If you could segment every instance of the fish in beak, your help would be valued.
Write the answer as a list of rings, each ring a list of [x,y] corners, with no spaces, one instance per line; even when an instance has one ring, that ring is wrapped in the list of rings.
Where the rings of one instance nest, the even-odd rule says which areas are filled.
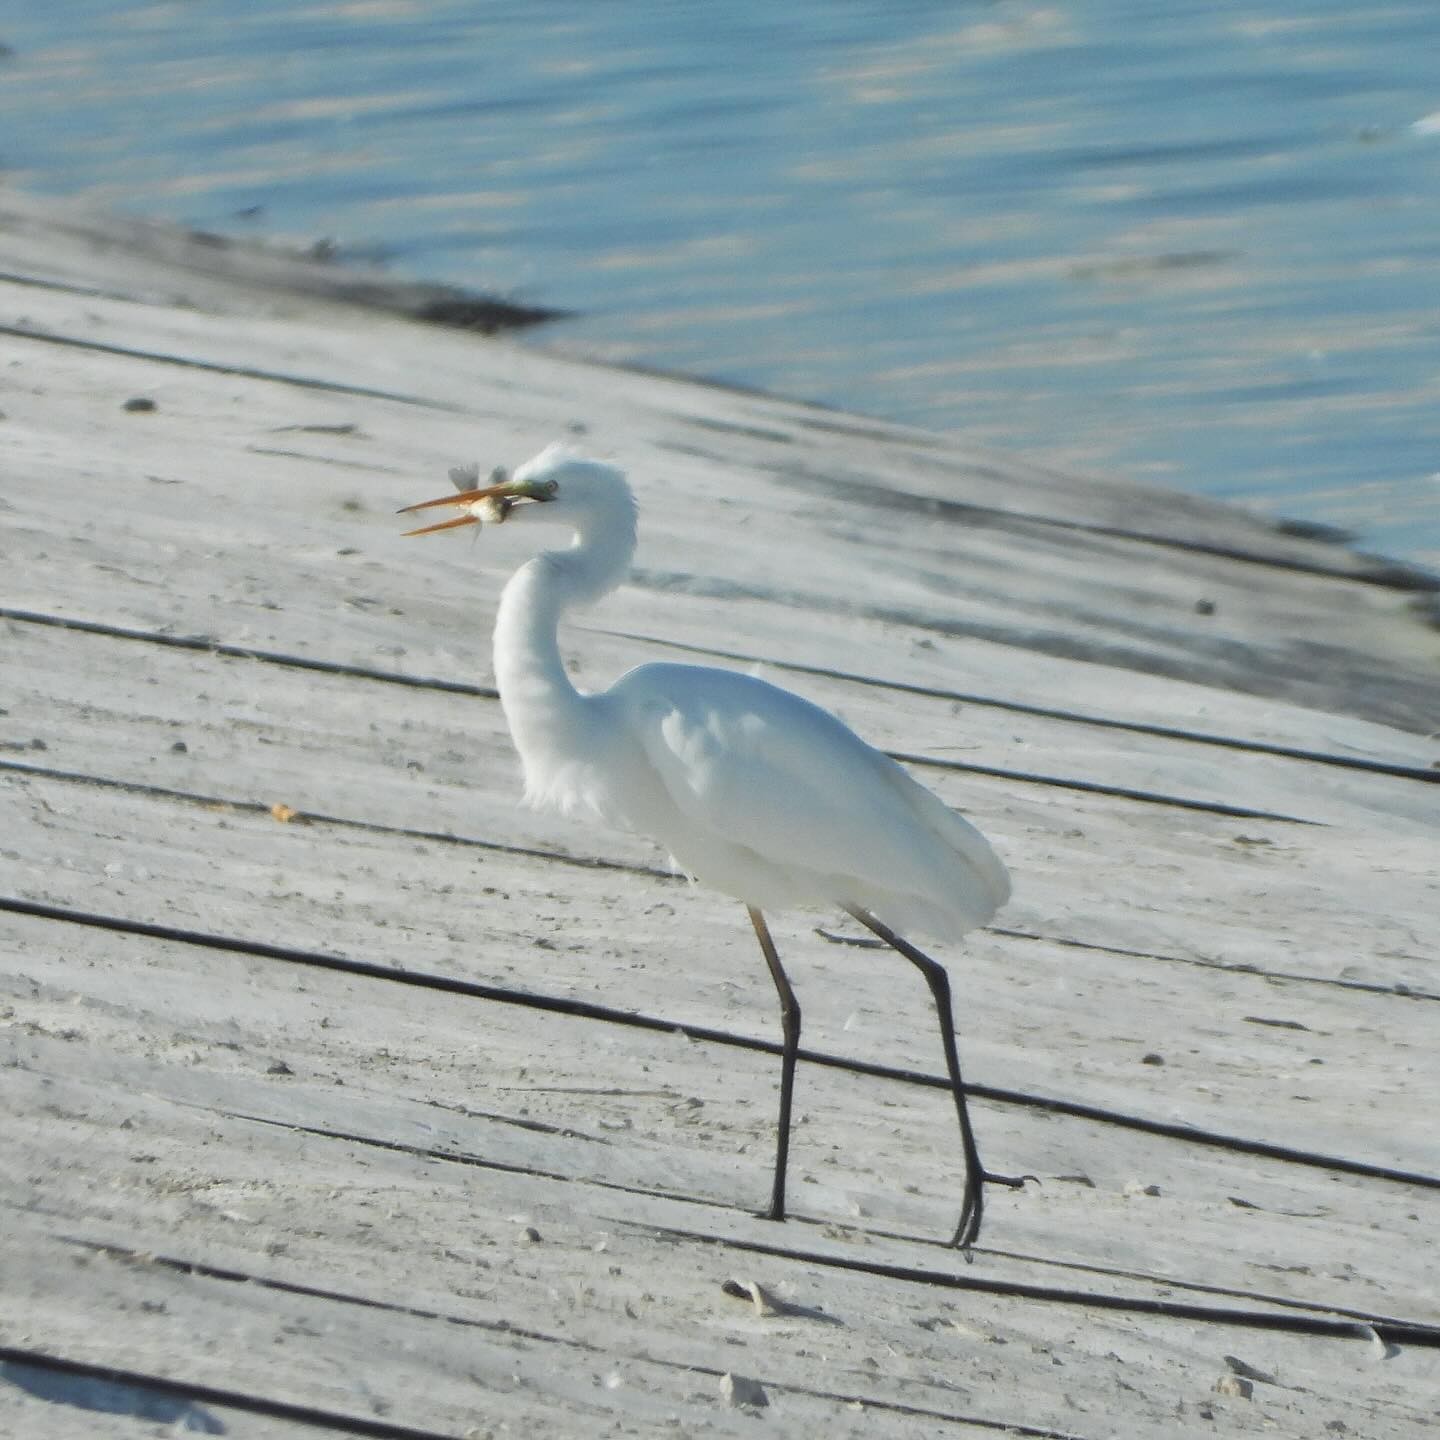
[[[544,502],[554,499],[558,488],[554,480],[539,482],[507,477],[503,467],[491,473],[491,484],[481,488],[459,488],[456,494],[439,497],[402,508],[398,513],[411,513],[435,507],[462,507],[464,513],[442,521],[404,532],[404,536],[416,536],[481,523],[502,524],[515,505],[523,501]],[[473,468],[451,470],[452,482],[461,487],[477,477],[478,471]]]

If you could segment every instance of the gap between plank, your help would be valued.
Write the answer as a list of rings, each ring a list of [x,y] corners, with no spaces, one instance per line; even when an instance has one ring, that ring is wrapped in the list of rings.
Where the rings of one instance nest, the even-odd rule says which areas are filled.
[[[459,414],[466,413],[464,407],[430,399],[337,381],[301,376],[159,352],[154,352],[72,336],[0,323],[0,335],[114,356],[191,369],[208,373],[270,382],[306,389],[389,401],[409,406]]]
[[[1055,945],[1125,958],[1195,966],[1243,977],[1317,985],[1407,999],[1440,1002],[1440,994],[1400,983],[1390,984],[1266,969],[1254,965],[1151,952],[997,926],[985,926],[985,932],[1002,938]],[[631,862],[521,846],[443,831],[431,831],[297,809],[291,818],[294,823],[325,825],[475,849],[594,870],[611,870],[672,884],[688,883],[685,877],[673,871]],[[56,769],[27,762],[0,759],[0,771],[60,783],[85,785],[190,804],[210,810],[222,809],[257,815],[270,815],[271,807],[263,802],[215,796],[142,782]],[[814,932],[830,943],[868,948],[881,942],[837,935],[817,925]]]
[[[429,831],[298,810],[292,812],[289,823],[326,825],[466,847],[593,870],[616,870],[671,882],[683,881],[684,876],[632,862],[582,856],[437,831]],[[140,781],[132,781],[56,769],[20,761],[0,760],[0,772],[63,783],[84,785],[164,799],[209,809],[264,815],[272,815],[272,807],[263,802],[211,796]]]
[[[742,1205],[710,1197],[641,1186],[590,1175],[567,1174],[530,1165],[497,1160],[458,1149],[445,1149],[254,1114],[171,1098],[170,1102],[213,1115],[317,1138],[412,1156],[426,1161],[494,1171],[538,1181],[581,1186],[760,1218],[765,1216]],[[1371,1312],[1197,1282],[1062,1259],[976,1246],[975,1252],[1025,1265],[1054,1267],[1112,1278],[1128,1279],[1159,1288],[1172,1288],[1263,1303],[1288,1310],[1344,1317],[1336,1333],[1353,1333],[1356,1326],[1419,1328],[1434,1335],[1428,1343],[1440,1346],[1440,1326],[1377,1315]],[[1078,1304],[1095,1302],[1117,1308],[1161,1307],[1170,1302],[1139,1297],[1102,1297],[1093,1292],[1016,1282],[992,1280],[957,1288],[979,1289],[1006,1296]],[[762,1247],[763,1242],[732,1241],[726,1237],[659,1226],[622,1217],[602,1217],[614,1224],[724,1245]],[[849,1224],[846,1228],[873,1240],[893,1241],[955,1253],[948,1242],[867,1226]],[[1203,1319],[1264,1312],[1239,1312],[1195,1305],[1184,1315],[1159,1308],[1151,1312],[1176,1318]],[[833,1228],[835,1220],[788,1213],[785,1222],[796,1227]],[[807,1253],[779,1245],[763,1251],[804,1261],[813,1258]],[[914,1268],[914,1276],[939,1276],[949,1284],[952,1273]]]
[[[1345,1337],[1364,1327],[1412,1343],[1440,1346],[1440,1327],[1325,1303],[1209,1285],[1200,1282],[979,1246],[976,1252],[1026,1265],[1050,1266],[1155,1286],[1248,1300],[1300,1313],[1298,1321],[1287,1327],[1282,1316],[1268,1327]],[[171,1098],[170,1102],[213,1115],[316,1138],[408,1155],[431,1162],[490,1170],[553,1183],[579,1185],[688,1205],[752,1215],[745,1207],[713,1199],[491,1159],[462,1150],[437,1148]],[[1042,1302],[1098,1306],[1215,1323],[1248,1324],[1258,1312],[1140,1297],[1103,1296],[1091,1291],[998,1280],[976,1280],[949,1272],[906,1266],[899,1278]],[[602,1217],[610,1223],[667,1237],[753,1250],[779,1257],[827,1264],[826,1258],[785,1246],[772,1246],[619,1217]],[[849,1226],[868,1238],[928,1246],[953,1253],[945,1243],[866,1226]],[[160,1260],[152,1254],[61,1235],[63,1242],[142,1260]],[[793,1214],[786,1217],[793,1226],[831,1226],[835,1222]],[[871,1271],[870,1261],[829,1260],[840,1267]],[[349,1302],[419,1314],[412,1308],[356,1299]],[[261,1282],[300,1293],[326,1294],[283,1282]],[[1312,1327],[1316,1312],[1335,1319],[1322,1331]],[[167,1261],[174,1268],[197,1269],[188,1262]],[[882,1261],[874,1273],[886,1276],[890,1268]],[[252,1279],[239,1273],[221,1278]],[[1415,1343],[1413,1331],[1428,1337]]]
[[[347,1416],[189,1382],[171,1380],[11,1346],[0,1346],[0,1361],[128,1386],[274,1418],[293,1419],[322,1429],[389,1440],[460,1440],[449,1434]],[[116,1246],[59,1237],[63,1241],[118,1259],[156,1265],[188,1276],[231,1283],[246,1283],[283,1293],[487,1331],[499,1335],[568,1347],[592,1354],[612,1354],[583,1341],[516,1326],[505,1321],[491,1321],[386,1302],[350,1294],[157,1255],[144,1255]],[[951,1413],[863,1395],[846,1395],[761,1377],[763,1388],[777,1394],[792,1394],[818,1400],[1026,1437],[1030,1440],[1082,1440],[1072,1432],[1008,1421]],[[664,1361],[647,1354],[625,1358],[679,1375],[704,1375],[718,1380],[725,1372],[718,1368]]]
[[[1316,560],[1270,554],[1236,545],[1128,529],[1123,527],[1011,509],[907,491],[897,487],[810,470],[802,464],[775,462],[764,467],[790,487],[801,484],[811,491],[886,510],[899,509],[956,523],[983,520],[995,528],[1023,534],[1038,529],[1089,535],[1258,566],[1340,582],[1419,592],[1440,591],[1440,577],[1418,566],[1360,552],[1341,541],[1333,549],[1365,567],[1351,571]]]
[[[80,1379],[97,1380],[114,1385],[291,1422],[334,1433],[371,1437],[375,1440],[457,1440],[441,1432],[335,1412],[240,1391],[226,1389],[191,1380],[181,1380],[89,1362],[29,1348],[0,1344],[0,1362],[22,1369],[28,1367]]]
[[[778,1042],[582,1001],[467,980],[431,972],[395,969],[370,961],[88,912],[12,897],[0,897],[0,911],[282,962],[536,1010],[656,1032],[682,1035],[689,1039],[778,1056],[783,1048]],[[1197,1145],[1386,1182],[1440,1190],[1440,1176],[1229,1135],[1178,1122],[1161,1121],[1082,1103],[970,1083],[963,1090],[974,1098],[1067,1116]],[[801,1048],[797,1055],[807,1063],[929,1088],[950,1089],[949,1078]]]
[[[619,1217],[610,1222],[676,1242],[685,1241],[828,1268],[846,1270],[909,1283],[1067,1305],[1332,1338],[1371,1340],[1371,1331],[1388,1343],[1440,1349],[1440,1326],[1375,1316],[1357,1320],[1316,1314],[1289,1314],[1211,1306],[1157,1298],[1114,1296],[904,1266],[881,1261],[854,1259],[784,1246],[680,1230]]]
[[[489,1170],[539,1181],[590,1187],[674,1203],[755,1216],[746,1206],[714,1198],[636,1185],[592,1175],[577,1175],[491,1158],[460,1149],[448,1149],[257,1114],[171,1096],[167,1102],[210,1115],[345,1144],[353,1144],[433,1162]],[[1340,1317],[1362,1327],[1417,1327],[1434,1331],[1440,1345],[1440,1327],[1348,1307],[1133,1270],[977,1245],[976,1252],[1021,1265],[1050,1267],[1135,1282],[1162,1289],[1174,1289],[1259,1303],[1293,1311]],[[1093,1292],[988,1280],[966,1287],[1022,1297],[1082,1304],[1094,1298]],[[855,1223],[844,1228],[872,1240],[893,1241],[955,1253],[946,1242]],[[732,1243],[724,1237],[664,1227],[620,1217],[605,1217],[612,1223],[724,1244]],[[149,1260],[156,1258],[149,1252],[133,1252],[117,1246],[60,1235],[64,1242]],[[794,1227],[834,1227],[835,1221],[792,1213],[785,1218]],[[496,1123],[524,1124],[529,1122],[473,1111]],[[774,1253],[807,1260],[808,1255],[780,1246]],[[1131,1306],[1166,1303],[1137,1297]],[[544,1128],[585,1139],[593,1138],[555,1127]],[[942,1273],[915,1268],[916,1276]],[[1214,1308],[1214,1316],[1234,1313]],[[1180,1318],[1207,1318],[1191,1314]]]
[[[498,691],[489,687],[402,674],[210,641],[202,637],[176,637],[2,607],[0,618],[204,652],[330,674],[469,695],[498,701]],[[1053,776],[899,751],[885,751],[894,760],[915,766],[984,776],[1147,803],[1239,818],[1322,827],[1326,822],[1218,801],[1209,801],[1093,781]]]
[[[1268,755],[1305,762],[1440,784],[1440,770],[1359,757],[1146,722],[1129,720],[883,678],[823,666],[781,660],[645,634],[580,624],[571,626],[576,630],[741,663],[767,665],[781,670],[919,696],[1094,727],[1148,735],[1188,743]]]

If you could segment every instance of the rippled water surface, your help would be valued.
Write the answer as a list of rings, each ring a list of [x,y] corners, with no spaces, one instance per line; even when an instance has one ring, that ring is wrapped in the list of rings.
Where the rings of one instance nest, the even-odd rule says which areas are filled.
[[[725,3],[193,0],[183,3],[0,1],[0,178],[229,232],[335,242],[400,270],[576,310],[552,335],[606,355],[725,378],[932,427],[1089,469],[1118,471],[1358,529],[1369,544],[1440,565],[1440,2],[1331,0],[924,3],[920,0],[729,0]]]

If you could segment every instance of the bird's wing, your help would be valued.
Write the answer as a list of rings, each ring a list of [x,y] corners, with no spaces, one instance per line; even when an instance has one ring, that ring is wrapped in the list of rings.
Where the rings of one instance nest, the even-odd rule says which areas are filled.
[[[900,766],[859,739],[838,718],[789,692],[747,676],[698,667],[650,666],[631,690],[631,720],[650,765],[672,803],[689,824],[787,870],[854,882],[849,894],[947,894],[970,915],[988,917],[1009,894],[1005,872],[982,835],[912,779]],[[683,861],[682,838],[663,837]]]

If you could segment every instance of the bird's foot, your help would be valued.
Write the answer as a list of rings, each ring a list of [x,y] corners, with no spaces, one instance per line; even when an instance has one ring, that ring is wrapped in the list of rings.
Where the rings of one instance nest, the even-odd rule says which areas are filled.
[[[960,1249],[968,1265],[974,1260],[971,1250],[979,1234],[983,1216],[983,1185],[977,1181],[973,1183],[967,1181],[962,1201],[961,1215],[955,1231],[949,1243],[951,1248]]]
[[[963,1211],[955,1232],[949,1243],[950,1247],[959,1250],[968,1264],[973,1262],[972,1248],[979,1235],[981,1215],[978,1205],[972,1210],[968,1205]]]
[[[967,1185],[960,1219],[950,1243],[951,1247],[960,1250],[968,1263],[973,1262],[972,1248],[978,1238],[983,1216],[983,1185],[987,1183],[1022,1190],[1027,1180],[1040,1183],[1038,1177],[1029,1174],[1016,1177],[996,1174],[988,1171],[981,1171],[977,1183]]]

